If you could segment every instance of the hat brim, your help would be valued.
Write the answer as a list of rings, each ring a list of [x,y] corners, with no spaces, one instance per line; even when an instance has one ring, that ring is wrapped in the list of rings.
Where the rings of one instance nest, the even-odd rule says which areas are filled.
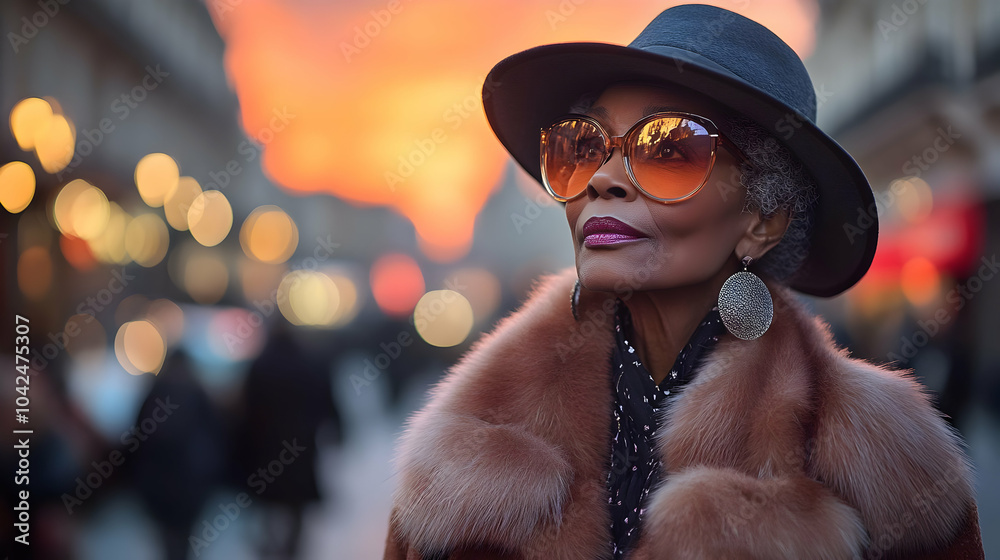
[[[641,81],[656,85],[677,85],[705,95],[730,110],[754,120],[795,154],[816,181],[819,198],[808,257],[786,283],[796,291],[826,298],[843,292],[859,281],[869,269],[877,246],[878,226],[873,193],[866,177],[851,155],[811,121],[777,99],[716,64],[690,52],[664,46],[659,53],[613,44],[584,42],[543,45],[513,55],[499,62],[488,75],[482,91],[485,113],[495,135],[522,167],[541,184],[539,131],[564,113],[582,94],[619,81]],[[726,134],[726,122],[717,122],[721,131]]]

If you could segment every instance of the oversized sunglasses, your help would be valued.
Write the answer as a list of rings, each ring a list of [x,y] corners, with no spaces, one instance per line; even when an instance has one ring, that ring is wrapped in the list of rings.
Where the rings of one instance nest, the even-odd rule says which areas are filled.
[[[596,119],[582,115],[568,115],[541,131],[541,173],[545,189],[557,200],[565,202],[582,194],[599,168],[610,159],[614,148],[621,149],[625,168],[633,185],[648,197],[664,203],[678,202],[692,197],[702,189],[711,173],[719,144],[743,162],[749,163],[748,158],[730,141],[723,136],[709,119],[684,112],[658,112],[640,119],[623,136],[610,136]]]

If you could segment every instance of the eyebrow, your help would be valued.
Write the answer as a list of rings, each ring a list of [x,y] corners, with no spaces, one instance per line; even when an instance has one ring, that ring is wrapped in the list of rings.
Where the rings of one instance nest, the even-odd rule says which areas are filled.
[[[663,105],[646,105],[642,111],[642,117],[644,117],[657,112],[676,111],[682,111],[681,109],[676,107]],[[610,117],[608,110],[602,106],[595,106],[583,111],[586,114],[594,115],[608,121]]]

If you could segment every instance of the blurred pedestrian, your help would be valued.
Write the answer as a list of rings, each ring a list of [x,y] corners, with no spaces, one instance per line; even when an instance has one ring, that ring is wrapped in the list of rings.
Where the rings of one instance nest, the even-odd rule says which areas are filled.
[[[227,457],[224,425],[217,407],[193,373],[189,359],[181,349],[168,358],[155,380],[139,411],[135,426],[123,441],[131,455],[129,459],[138,492],[149,513],[160,529],[167,560],[182,560],[187,557],[190,536],[208,497],[224,479]]]
[[[263,502],[264,526],[260,547],[261,557],[294,558],[299,548],[305,507],[323,499],[318,485],[316,465],[318,454],[316,436],[321,427],[328,422],[334,443],[343,441],[341,417],[334,401],[331,374],[325,362],[308,353],[296,339],[288,324],[279,318],[261,355],[251,365],[243,386],[236,439],[238,445],[235,472],[245,478],[254,500]]]

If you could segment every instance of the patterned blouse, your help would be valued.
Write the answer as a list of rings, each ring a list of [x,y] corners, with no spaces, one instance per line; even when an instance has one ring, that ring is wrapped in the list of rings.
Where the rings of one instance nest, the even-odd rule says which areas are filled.
[[[695,370],[718,340],[726,331],[716,306],[709,311],[678,356],[670,372],[657,387],[651,375],[641,363],[631,342],[634,338],[630,312],[622,300],[617,299],[615,314],[616,344],[611,357],[613,391],[615,398],[612,421],[611,466],[607,479],[614,559],[622,559],[638,538],[647,495],[658,481],[662,464],[656,451],[655,438],[658,428],[657,421],[659,408],[668,405],[668,398],[695,375]]]

